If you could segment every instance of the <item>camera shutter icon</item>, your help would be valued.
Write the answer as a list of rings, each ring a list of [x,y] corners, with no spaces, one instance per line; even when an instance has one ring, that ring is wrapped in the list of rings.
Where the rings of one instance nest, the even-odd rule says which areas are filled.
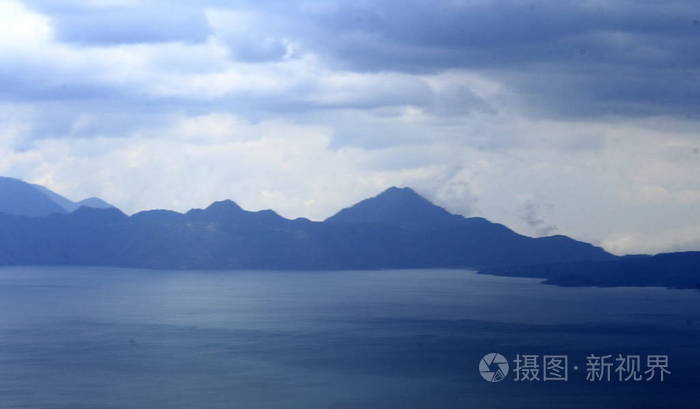
[[[507,359],[502,355],[498,353],[487,353],[481,360],[479,364],[479,372],[483,379],[489,382],[499,382],[506,378],[509,371],[509,365]]]

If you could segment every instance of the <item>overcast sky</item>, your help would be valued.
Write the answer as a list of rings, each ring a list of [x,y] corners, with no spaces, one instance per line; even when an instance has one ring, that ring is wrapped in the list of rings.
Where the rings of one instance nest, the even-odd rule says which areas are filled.
[[[154,208],[185,210],[229,197],[251,211],[271,207],[284,216],[320,220],[349,205],[393,185],[410,187],[454,213],[486,217],[528,235],[564,234],[600,245],[618,254],[700,249],[700,4],[695,0],[530,0],[351,0],[166,1],[162,0],[0,0],[0,174],[42,184],[74,200],[98,195],[129,213]]]

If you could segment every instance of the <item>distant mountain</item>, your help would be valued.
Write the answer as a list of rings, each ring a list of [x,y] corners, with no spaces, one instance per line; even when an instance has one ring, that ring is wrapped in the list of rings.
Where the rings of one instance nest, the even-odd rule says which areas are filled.
[[[205,209],[194,209],[184,214],[165,210],[150,210],[128,217],[116,209],[80,209],[70,214],[54,214],[40,219],[0,214],[0,264],[102,265],[165,268],[328,269],[358,269],[452,267],[470,268],[569,262],[611,260],[616,258],[600,248],[562,236],[535,238],[520,235],[503,226],[481,218],[466,218],[452,214],[434,205],[411,189],[391,188],[377,196],[345,209],[322,223],[304,219],[289,220],[270,210],[250,212],[229,200],[214,203]]]
[[[76,204],[70,200],[59,194],[54,192],[47,188],[43,186],[36,184],[29,184],[22,181],[20,182],[23,183],[34,188],[44,195],[48,199],[56,204],[61,207],[62,211],[59,213],[71,212],[77,209]]]
[[[487,266],[517,264],[535,264],[547,259],[551,262],[574,260],[604,260],[615,258],[600,248],[561,235],[538,238],[527,237],[516,233],[501,224],[493,223],[481,217],[466,218],[462,216],[451,214],[441,207],[435,205],[411,189],[393,187],[372,198],[367,199],[341,211],[326,220],[326,223],[335,226],[355,226],[354,229],[366,228],[369,236],[379,226],[392,227],[402,236],[410,236],[415,250],[422,246],[421,251],[416,253],[402,252],[400,258],[411,260],[416,264],[430,265],[438,260],[445,266]]]
[[[76,203],[75,204],[75,209],[82,207],[94,208],[103,209],[114,208],[114,206],[103,200],[99,198],[95,197],[89,197],[91,198],[84,199]]]
[[[410,188],[392,188],[340,211],[323,222],[313,222],[303,218],[289,220],[270,210],[246,211],[231,200],[216,202],[204,209],[195,209],[182,213],[166,210],[143,211],[130,217],[100,199],[92,198],[75,203],[43,187],[8,178],[0,178],[0,265],[94,265],[189,269],[367,269],[390,268],[474,268],[485,274],[543,278],[546,283],[570,286],[666,286],[676,288],[700,288],[700,252],[694,252],[616,257],[595,246],[560,235],[538,238],[523,236],[502,225],[477,217],[467,218],[452,214],[427,200]]]
[[[696,289],[700,290],[700,252],[661,253],[653,256],[629,256],[603,261],[585,261],[538,265],[532,265],[484,268],[480,272],[484,274],[536,278],[542,278],[546,284],[565,286],[594,286],[603,287],[626,286],[661,286],[673,288]]]
[[[66,211],[60,204],[53,200],[46,194],[32,185],[13,178],[0,177],[0,213],[28,216],[33,217],[44,216],[55,213],[65,213]]]
[[[89,198],[78,202],[74,202],[40,185],[27,183],[18,179],[4,177],[0,177],[0,213],[19,215],[34,217],[46,216],[51,214],[72,212],[81,207],[102,208],[110,208],[114,206],[98,198]]]

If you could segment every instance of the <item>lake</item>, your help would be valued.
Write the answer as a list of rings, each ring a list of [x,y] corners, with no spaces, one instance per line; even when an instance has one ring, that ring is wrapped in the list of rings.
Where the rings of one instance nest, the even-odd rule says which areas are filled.
[[[653,288],[563,288],[539,284],[539,280],[488,276],[461,270],[311,271],[166,271],[102,268],[0,267],[0,409],[154,409],[285,408],[296,409],[363,408],[367,409],[420,408],[696,408],[700,392],[700,291]],[[591,355],[668,355],[670,372],[664,380],[629,382],[586,381],[586,356]],[[514,381],[513,360],[518,355],[567,355],[568,381]],[[501,382],[489,383],[479,375],[480,358],[495,351],[510,360],[511,373]]]

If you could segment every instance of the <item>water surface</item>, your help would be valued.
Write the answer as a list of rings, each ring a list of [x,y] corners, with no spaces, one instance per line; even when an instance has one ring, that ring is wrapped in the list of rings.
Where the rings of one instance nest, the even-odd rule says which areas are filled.
[[[700,382],[700,292],[654,288],[564,288],[542,285],[538,280],[488,276],[460,270],[339,271],[163,271],[99,268],[10,267],[0,269],[0,408],[82,409],[259,408],[585,408],[696,407]],[[479,359],[488,352],[499,352],[512,359],[517,354],[567,354],[571,362],[584,368],[587,354],[668,354],[672,372],[663,383],[586,383],[584,374],[571,371],[569,383],[516,383],[510,378],[495,384],[484,382],[477,369]]]

